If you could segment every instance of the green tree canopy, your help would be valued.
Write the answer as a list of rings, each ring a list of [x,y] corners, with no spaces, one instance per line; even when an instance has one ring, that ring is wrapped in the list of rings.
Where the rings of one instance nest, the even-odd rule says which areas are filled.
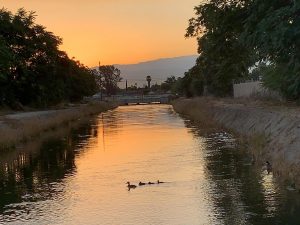
[[[245,21],[244,28],[244,32],[242,33],[243,43],[249,48],[254,49],[258,56],[259,60],[266,60],[270,62],[270,67],[268,70],[264,70],[266,77],[263,79],[265,86],[278,91],[288,98],[293,99],[300,99],[300,12],[300,2],[292,0],[253,0],[248,10],[248,16]]]
[[[200,55],[197,61],[197,65],[198,71],[204,79],[204,81],[211,93],[221,96],[225,96],[231,94],[232,88],[232,80],[244,77],[248,75],[248,67],[253,64],[252,51],[245,47],[240,41],[240,35],[243,30],[243,22],[247,17],[247,1],[233,0],[212,0],[201,4],[195,8],[195,12],[196,16],[190,19],[186,34],[186,37],[197,37],[198,41],[198,52]]]
[[[232,84],[232,80],[248,78],[254,75],[249,73],[249,69],[260,62],[268,62],[267,68],[260,70],[262,79],[265,86],[273,90],[278,91],[288,98],[293,99],[300,99],[300,20],[300,2],[293,0],[209,0],[195,7],[195,17],[189,20],[189,25],[186,32],[186,37],[197,37],[198,41],[198,48],[199,56],[196,65],[199,74],[203,76],[205,84],[210,92],[216,95],[225,96],[231,93]]]
[[[93,94],[96,90],[96,86],[94,78],[88,68],[73,60],[68,58],[67,54],[59,50],[59,46],[62,42],[61,38],[48,31],[41,25],[35,23],[35,16],[34,12],[28,12],[23,9],[19,9],[15,15],[5,9],[0,9],[0,86],[0,104],[13,105],[15,101],[26,105],[45,106],[57,103],[61,101],[67,101],[80,100],[83,96]]]

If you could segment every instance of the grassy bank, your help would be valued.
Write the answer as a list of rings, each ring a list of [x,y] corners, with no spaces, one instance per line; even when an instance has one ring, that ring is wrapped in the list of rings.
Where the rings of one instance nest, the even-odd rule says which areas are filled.
[[[98,113],[117,107],[117,104],[113,103],[97,102],[89,102],[91,103],[78,105],[69,108],[57,110],[41,111],[21,113],[5,115],[0,117],[0,151],[8,150],[14,148],[19,143],[26,142],[33,139],[37,138],[44,133],[49,131],[54,130],[59,127],[67,124]]]
[[[266,161],[270,161],[273,167],[273,175],[277,177],[287,185],[295,184],[298,189],[300,186],[300,151],[299,153],[300,140],[299,125],[300,121],[298,108],[289,108],[285,106],[264,106],[260,103],[251,102],[246,104],[230,99],[202,98],[197,98],[193,99],[181,99],[177,100],[172,103],[174,110],[200,123],[204,129],[213,127],[219,129],[224,129],[234,134],[240,143],[240,146],[251,154],[254,158],[258,167],[262,168]]]

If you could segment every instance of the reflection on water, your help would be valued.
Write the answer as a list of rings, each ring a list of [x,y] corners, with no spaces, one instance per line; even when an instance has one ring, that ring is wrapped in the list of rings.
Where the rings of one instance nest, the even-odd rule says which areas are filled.
[[[20,150],[18,154],[4,155],[0,160],[0,224],[128,224],[190,224],[300,224],[300,218],[296,217],[300,209],[299,194],[287,191],[276,184],[271,174],[267,175],[265,171],[259,172],[251,165],[249,157],[240,151],[233,136],[221,131],[208,134],[189,120],[180,118],[168,105],[155,105],[153,106],[127,106],[99,115],[96,120],[78,128],[62,138],[53,138],[46,140],[40,148],[29,151]],[[168,183],[148,185],[128,191],[125,183],[129,181],[136,184],[140,181],[155,181],[159,179]]]

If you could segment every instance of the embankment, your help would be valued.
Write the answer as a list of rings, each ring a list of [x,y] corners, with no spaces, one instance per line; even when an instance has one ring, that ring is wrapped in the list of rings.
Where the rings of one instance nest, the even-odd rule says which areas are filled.
[[[262,104],[256,104],[238,103],[232,100],[208,98],[198,98],[194,99],[181,99],[173,102],[173,108],[179,113],[189,116],[191,119],[205,123],[215,122],[221,126],[236,133],[241,136],[243,140],[247,143],[249,151],[255,156],[257,163],[263,165],[266,160],[271,161],[273,168],[273,174],[290,184],[296,184],[297,188],[300,188],[300,119],[299,108],[290,108],[283,106],[265,106]]]
[[[65,125],[73,121],[77,121],[92,115],[112,109],[117,107],[117,103],[95,102],[91,102],[87,104],[82,104],[71,107],[64,109],[55,110],[39,111],[19,113],[12,114],[6,115],[0,117],[0,151],[7,150],[15,147],[19,143],[26,142],[33,139],[39,137],[43,133],[53,130],[63,125]]]

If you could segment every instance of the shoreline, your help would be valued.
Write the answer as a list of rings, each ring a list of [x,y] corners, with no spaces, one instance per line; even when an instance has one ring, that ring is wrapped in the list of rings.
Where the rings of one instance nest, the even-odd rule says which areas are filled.
[[[53,110],[37,111],[17,113],[0,116],[0,152],[7,151],[15,148],[17,144],[21,143],[25,143],[38,137],[44,133],[54,130],[62,126],[89,116],[109,110],[118,107],[118,103],[96,102],[91,102],[86,104],[81,104],[71,107],[64,109]]]
[[[251,102],[243,103],[229,99],[202,97],[203,98],[185,99],[181,99],[175,100],[172,104],[175,111],[188,117],[206,127],[220,127],[235,134],[242,145],[246,146],[246,150],[253,156],[256,163],[262,167],[266,161],[270,161],[273,168],[273,175],[283,182],[287,185],[296,187],[298,190],[300,187],[300,151],[298,150],[300,145],[300,118],[298,115],[299,108],[291,108],[284,106],[265,106]]]

